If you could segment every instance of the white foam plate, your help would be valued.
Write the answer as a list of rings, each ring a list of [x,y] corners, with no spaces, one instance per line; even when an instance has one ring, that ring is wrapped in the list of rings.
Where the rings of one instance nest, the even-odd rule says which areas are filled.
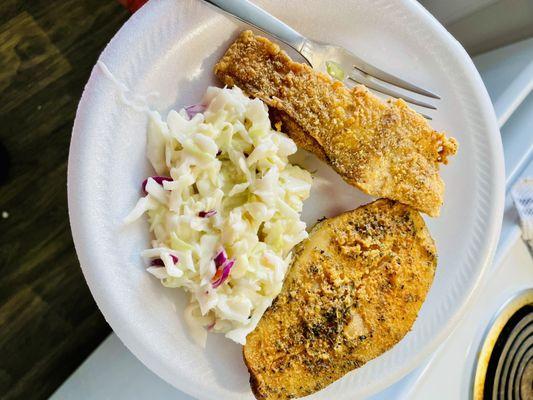
[[[242,27],[198,0],[152,0],[126,23],[105,49],[92,73],[80,103],[74,127],[69,159],[68,182],[69,209],[73,235],[80,262],[90,289],[106,319],[124,343],[148,368],[179,389],[201,399],[251,399],[247,371],[242,361],[241,347],[218,335],[210,335],[206,350],[199,349],[189,338],[182,319],[185,297],[179,289],[165,289],[145,271],[139,252],[150,244],[147,225],[144,221],[125,227],[121,221],[138,199],[140,182],[151,173],[145,154],[147,117],[144,106],[163,112],[199,101],[208,85],[216,84],[211,69]],[[438,219],[426,219],[438,246],[439,264],[434,284],[411,332],[394,348],[315,395],[314,399],[353,399],[378,391],[408,373],[447,336],[459,319],[493,253],[501,224],[504,187],[504,173],[501,143],[494,114],[484,86],[468,55],[434,18],[414,1],[339,0],[334,3],[317,0],[257,0],[258,4],[309,37],[340,44],[372,63],[442,95],[432,124],[436,129],[445,130],[460,141],[459,153],[441,171],[447,186],[444,206]],[[302,154],[309,168],[318,170],[311,197],[305,203],[303,217],[310,226],[319,218],[354,208],[368,199],[311,156]]]

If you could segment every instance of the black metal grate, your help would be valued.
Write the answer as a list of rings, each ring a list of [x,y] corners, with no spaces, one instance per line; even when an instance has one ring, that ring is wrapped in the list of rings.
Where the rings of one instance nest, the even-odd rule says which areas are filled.
[[[529,304],[521,308],[508,320],[497,339],[489,360],[483,392],[483,400],[533,400],[533,305]]]

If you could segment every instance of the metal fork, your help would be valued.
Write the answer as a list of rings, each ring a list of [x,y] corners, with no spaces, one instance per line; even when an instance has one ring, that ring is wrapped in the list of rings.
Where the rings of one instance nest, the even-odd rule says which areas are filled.
[[[247,0],[203,0],[242,21],[278,39],[298,52],[312,68],[327,72],[333,77],[342,81],[349,86],[359,83],[382,94],[402,99],[407,102],[423,108],[436,110],[435,105],[417,99],[409,95],[401,93],[398,89],[404,90],[435,99],[441,99],[438,95],[386,72],[366,62],[341,46],[317,42],[305,37],[264,10]],[[421,114],[426,118],[431,119],[428,115]]]

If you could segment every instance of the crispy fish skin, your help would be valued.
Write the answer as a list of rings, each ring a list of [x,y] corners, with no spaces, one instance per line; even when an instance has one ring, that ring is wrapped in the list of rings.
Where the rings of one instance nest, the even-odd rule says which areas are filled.
[[[410,207],[391,200],[381,199],[317,224],[308,238],[295,249],[294,259],[281,291],[270,308],[266,311],[255,330],[249,334],[243,352],[245,362],[249,370],[252,390],[258,400],[281,400],[305,396],[320,390],[354,369],[385,352],[402,339],[411,328],[433,280],[437,261],[435,245],[419,213]]]
[[[269,107],[279,110],[286,119],[290,119],[300,131],[287,130],[288,134],[296,139],[303,132],[311,137],[322,150],[331,166],[350,184],[373,196],[390,198],[409,205],[432,216],[438,216],[443,200],[444,184],[439,174],[439,163],[447,164],[447,157],[456,153],[458,142],[432,129],[423,117],[411,109],[400,99],[385,103],[361,86],[350,89],[326,75],[312,70],[309,66],[294,62],[277,45],[262,37],[256,36],[250,31],[243,31],[215,67],[215,75],[228,86],[237,85],[250,96],[262,99]],[[318,155],[322,153],[316,147],[310,147]]]

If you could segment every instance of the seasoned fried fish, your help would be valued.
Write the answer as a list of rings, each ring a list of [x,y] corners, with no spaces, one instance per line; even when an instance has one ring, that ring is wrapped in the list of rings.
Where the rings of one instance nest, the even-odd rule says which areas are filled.
[[[273,125],[280,123],[280,130],[286,133],[294,140],[298,147],[300,147],[314,154],[323,161],[327,162],[327,157],[323,149],[313,137],[309,135],[293,120],[289,116],[283,112],[270,107],[269,112],[270,119]]]
[[[228,86],[237,85],[250,96],[261,98],[270,107],[279,111],[281,119],[289,122],[284,130],[303,147],[328,160],[329,164],[350,184],[373,196],[390,198],[409,205],[432,216],[438,216],[443,200],[444,184],[439,174],[439,163],[447,164],[447,157],[456,153],[458,142],[432,129],[423,117],[408,107],[403,100],[383,102],[361,85],[350,90],[341,83],[302,64],[294,62],[276,44],[245,30],[230,47],[215,67],[215,74]]]
[[[382,199],[317,224],[308,238],[295,249],[294,259],[280,294],[263,316],[255,330],[249,334],[243,351],[245,362],[249,370],[251,387],[257,399],[280,400],[303,396],[316,392],[386,351],[402,339],[411,328],[433,280],[436,264],[436,248],[420,214],[410,207],[394,201]]]

